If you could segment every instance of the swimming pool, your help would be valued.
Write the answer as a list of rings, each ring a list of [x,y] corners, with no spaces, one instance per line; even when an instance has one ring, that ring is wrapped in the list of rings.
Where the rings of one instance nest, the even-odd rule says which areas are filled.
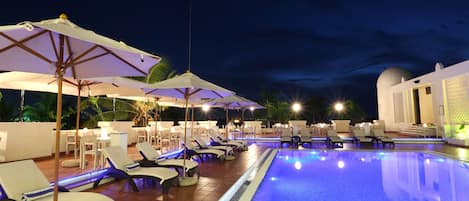
[[[262,181],[254,195],[253,200],[259,201],[274,200],[286,200],[347,201],[355,200],[372,201],[469,201],[469,164],[434,154],[418,152],[377,152],[355,151],[323,151],[279,150],[275,156]]]

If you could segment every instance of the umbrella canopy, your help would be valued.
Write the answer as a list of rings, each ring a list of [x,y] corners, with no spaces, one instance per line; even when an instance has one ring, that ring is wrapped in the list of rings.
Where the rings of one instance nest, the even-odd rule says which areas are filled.
[[[16,25],[4,26],[0,27],[0,70],[31,72],[47,74],[55,74],[57,64],[59,64],[63,74],[66,76],[80,79],[93,77],[114,76],[141,76],[146,74],[151,67],[160,61],[160,57],[153,55],[126,45],[125,43],[116,41],[80,27],[68,20],[66,16],[62,14],[59,19],[54,19],[37,22],[23,22]]]
[[[229,109],[241,109],[242,111],[242,119],[244,122],[244,110],[249,107],[262,107],[255,102],[242,97],[237,95],[232,95],[234,96],[229,96],[222,98],[214,99],[207,102],[210,105],[216,107],[222,107],[225,109],[226,115],[225,133],[227,137],[228,135],[228,125],[229,121],[228,112]]]
[[[237,95],[232,95],[234,96],[226,96],[228,97],[214,99],[207,102],[210,105],[216,107],[222,107],[226,109],[239,109],[248,107],[256,104],[258,104],[253,101],[247,99]]]
[[[61,122],[62,89],[63,75],[77,79],[81,79],[93,77],[116,76],[137,76],[146,75],[149,69],[160,61],[160,58],[145,52],[129,46],[122,42],[118,42],[106,37],[80,27],[68,20],[66,15],[62,14],[58,19],[54,19],[37,22],[24,22],[17,25],[0,26],[0,70],[31,72],[47,74],[55,74],[57,78],[58,93],[57,98],[57,107],[55,147],[54,188],[54,201],[58,200],[58,183],[59,149]]]
[[[188,98],[189,100],[199,102],[204,99],[221,98],[228,96],[230,96],[235,93],[200,78],[196,75],[189,72],[180,75],[173,78],[152,84],[149,85],[143,90],[148,94],[158,95],[177,98],[184,99]]]
[[[184,143],[187,144],[187,129],[188,109],[189,101],[197,103],[204,99],[221,98],[235,94],[232,91],[225,89],[202,79],[188,71],[183,74],[173,78],[152,84],[147,86],[144,90],[148,94],[167,96],[172,97],[179,98],[183,98],[185,101],[185,113],[184,136]],[[186,160],[186,150],[185,148],[183,156]],[[184,161],[184,167],[185,165],[185,159]]]
[[[135,95],[144,95],[144,91],[138,88],[144,87],[144,83],[120,77],[104,78],[92,78],[85,80],[77,80],[70,77],[63,77],[62,94],[77,96],[79,95],[83,97],[90,96],[109,95],[107,94],[120,95],[126,95],[130,96]],[[0,88],[23,90],[45,92],[57,93],[58,90],[56,77],[47,74],[20,72],[6,72],[4,73],[0,73]]]

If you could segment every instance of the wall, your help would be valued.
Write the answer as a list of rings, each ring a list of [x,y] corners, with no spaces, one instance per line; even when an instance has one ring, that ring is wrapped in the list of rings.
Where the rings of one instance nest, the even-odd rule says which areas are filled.
[[[51,156],[55,138],[52,131],[55,126],[55,122],[44,122],[40,123],[36,122],[0,122],[0,161],[10,161],[42,157]]]
[[[434,123],[433,112],[433,106],[432,95],[431,93],[429,94],[426,93],[426,86],[422,87],[419,87],[418,90],[419,95],[420,111],[421,122],[424,123]]]

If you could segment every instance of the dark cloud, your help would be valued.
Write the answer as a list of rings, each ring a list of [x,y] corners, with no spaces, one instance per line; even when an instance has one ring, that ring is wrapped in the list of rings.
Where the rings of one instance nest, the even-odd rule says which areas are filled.
[[[193,16],[192,71],[206,79],[233,90],[244,96],[257,99],[261,90],[281,90],[287,100],[300,99],[314,95],[324,96],[331,101],[341,98],[352,98],[365,108],[372,118],[376,118],[376,79],[383,70],[391,66],[398,66],[406,69],[415,75],[432,72],[437,61],[449,65],[466,60],[469,55],[469,27],[465,26],[469,15],[467,1],[427,1],[421,0],[411,1],[395,0],[391,1],[305,0],[288,1],[284,0],[234,1],[208,1],[193,1]],[[60,12],[66,12],[72,20],[79,25],[99,33],[162,56],[170,61],[179,72],[183,72],[187,69],[188,5],[187,1],[71,1],[38,0],[29,2],[28,7],[19,1],[4,2],[0,24],[14,24],[26,20],[36,21],[41,19],[57,17]]]

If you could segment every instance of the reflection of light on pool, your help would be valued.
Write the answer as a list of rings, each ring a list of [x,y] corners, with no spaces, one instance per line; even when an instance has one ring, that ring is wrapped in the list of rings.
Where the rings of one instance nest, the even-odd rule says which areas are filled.
[[[285,150],[279,150],[278,155],[282,155],[282,159],[276,158],[268,169],[264,179],[257,190],[253,201],[278,200],[309,200],[312,188],[322,193],[314,193],[315,200],[355,200],[353,199],[344,199],[344,196],[359,198],[364,201],[388,200],[397,201],[430,200],[465,200],[467,191],[459,190],[469,186],[467,175],[469,168],[469,164],[439,155],[424,152],[398,151],[388,151],[384,150],[374,151],[331,151],[325,152],[318,150],[299,151]],[[410,178],[414,179],[411,185],[401,188],[396,187],[396,183],[407,182]],[[336,186],[348,186],[340,189],[341,193],[337,193],[337,188],[330,188]],[[372,192],[380,192],[371,194],[364,193],[363,189]],[[362,179],[362,173],[366,173],[366,179]],[[445,179],[439,179],[443,172]],[[421,188],[429,184],[429,188]],[[401,177],[404,170],[405,177]],[[325,180],[324,174],[328,176]],[[288,156],[289,160],[284,159]]]
[[[467,153],[466,149],[457,149],[456,152],[457,150],[457,154],[460,159],[466,159]]]
[[[287,160],[289,160],[288,154],[285,158]]]
[[[345,165],[344,161],[338,161],[337,166],[340,168],[344,168],[345,166]]]
[[[300,161],[296,161],[294,165],[295,169],[299,170],[303,167],[302,166]]]

